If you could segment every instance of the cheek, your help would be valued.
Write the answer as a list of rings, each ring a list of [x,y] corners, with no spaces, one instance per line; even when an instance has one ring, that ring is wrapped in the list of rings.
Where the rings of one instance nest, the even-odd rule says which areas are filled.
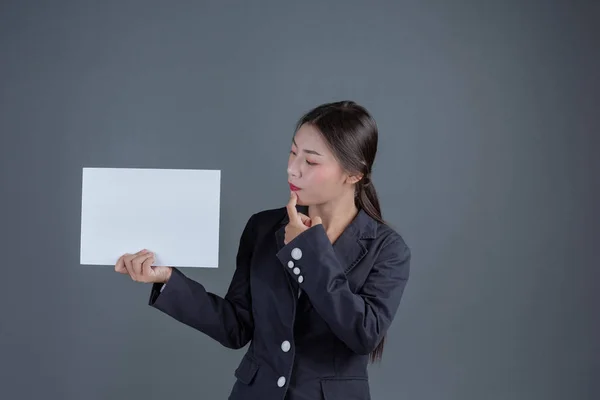
[[[327,171],[321,168],[317,169],[316,169],[311,173],[310,178],[312,184],[316,186],[319,186],[327,183],[330,178],[330,177]]]
[[[331,187],[335,186],[336,181],[335,180],[335,176],[331,171],[326,168],[318,168],[313,171],[310,177],[311,187],[313,185],[321,190],[325,187]]]

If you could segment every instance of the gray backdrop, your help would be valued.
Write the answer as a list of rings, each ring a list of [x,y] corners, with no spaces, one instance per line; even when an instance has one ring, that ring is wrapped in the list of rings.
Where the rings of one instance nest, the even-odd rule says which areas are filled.
[[[253,2],[66,1],[38,2],[13,0],[0,3],[0,84],[2,275],[0,331],[0,397],[4,399],[225,399],[234,380],[233,372],[244,351],[231,351],[146,305],[150,286],[136,283],[106,267],[79,266],[81,171],[83,166],[222,169],[222,193],[220,269],[183,271],[222,296],[232,275],[239,236],[248,217],[258,210],[283,206],[287,200],[286,163],[294,122],[304,111],[328,100],[354,99],[371,110],[380,128],[380,147],[373,175],[386,218],[397,227],[413,250],[412,274],[401,307],[390,331],[383,362],[370,368],[373,399],[599,399],[599,375],[598,248],[600,59],[598,49],[599,2],[440,1],[357,2],[353,1]],[[138,198],[168,195],[149,189]]]

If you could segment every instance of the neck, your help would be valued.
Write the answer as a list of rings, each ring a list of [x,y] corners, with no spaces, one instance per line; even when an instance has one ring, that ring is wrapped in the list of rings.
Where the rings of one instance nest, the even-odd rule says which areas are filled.
[[[323,226],[329,237],[333,239],[332,242],[339,236],[352,221],[356,217],[358,210],[354,202],[354,195],[350,196],[344,196],[326,203],[311,205],[308,210],[308,215],[311,219],[317,216],[321,217]]]

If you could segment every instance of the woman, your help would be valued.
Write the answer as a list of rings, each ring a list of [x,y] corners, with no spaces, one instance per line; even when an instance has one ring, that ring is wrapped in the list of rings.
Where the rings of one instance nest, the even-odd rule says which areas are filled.
[[[410,251],[400,235],[384,223],[371,177],[371,171],[377,148],[378,133],[375,122],[364,108],[350,100],[321,105],[304,115],[298,122],[293,140],[287,168],[291,195],[286,207],[261,211],[250,217],[241,236],[233,277],[224,299],[206,290],[203,285],[188,278],[176,268],[153,266],[153,253],[146,251],[123,255],[115,265],[115,271],[129,274],[134,281],[153,282],[149,304],[176,319],[210,336],[227,348],[238,349],[250,344],[235,373],[236,380],[229,398],[247,400],[284,399],[370,399],[367,363],[381,358],[385,334],[398,308],[409,274]]]

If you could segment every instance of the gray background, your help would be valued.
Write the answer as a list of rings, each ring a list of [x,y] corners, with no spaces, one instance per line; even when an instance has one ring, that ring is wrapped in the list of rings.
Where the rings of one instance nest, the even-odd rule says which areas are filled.
[[[373,176],[386,218],[402,233],[414,252],[412,275],[399,312],[390,331],[383,362],[370,368],[373,399],[598,399],[600,395],[598,296],[599,181],[600,75],[598,2],[447,1],[345,2],[54,1],[50,2],[4,1],[0,5],[0,84],[2,276],[0,331],[0,396],[4,399],[225,399],[234,380],[233,372],[244,351],[231,351],[146,305],[150,286],[134,282],[106,267],[79,266],[81,171],[84,166],[222,169],[222,193],[220,269],[183,271],[215,292],[223,295],[232,275],[239,236],[248,217],[258,210],[283,206],[287,200],[286,163],[294,122],[304,111],[328,100],[353,99],[370,109],[380,127],[380,145]],[[168,195],[149,190],[138,197]]]

